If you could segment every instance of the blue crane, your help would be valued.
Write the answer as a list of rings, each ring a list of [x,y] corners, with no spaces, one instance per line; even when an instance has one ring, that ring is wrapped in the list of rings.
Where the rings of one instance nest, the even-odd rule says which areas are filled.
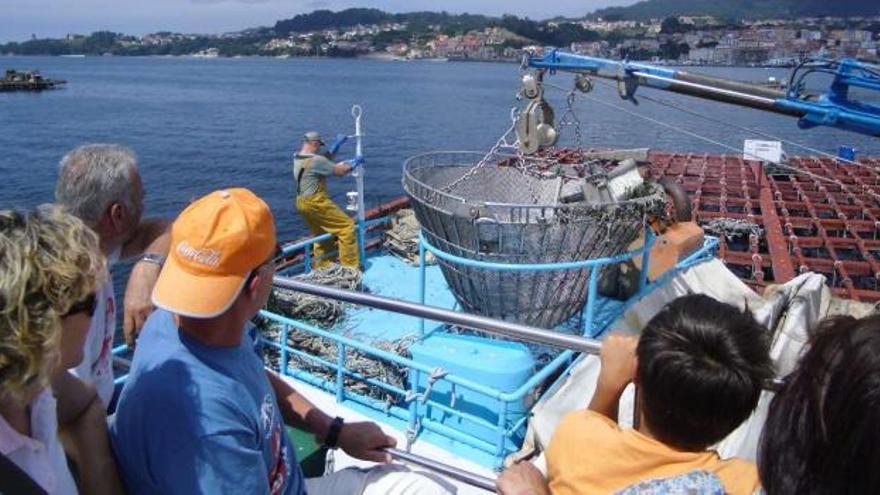
[[[537,69],[537,78],[528,74],[524,80],[524,93],[528,97],[539,102],[529,108],[535,128],[538,124],[552,125],[552,111],[546,103],[542,103],[541,90],[535,91],[531,88],[540,87],[545,72],[565,71],[578,74],[576,87],[587,92],[591,86],[589,78],[594,77],[617,80],[620,97],[637,103],[635,93],[639,86],[643,86],[757,109],[799,118],[798,125],[804,129],[820,126],[834,127],[873,136],[880,137],[880,106],[851,98],[851,88],[861,88],[880,98],[880,66],[849,58],[837,61],[827,60],[808,60],[793,68],[787,88],[782,90],[636,62],[611,60],[564,52],[554,49],[540,55],[526,53],[523,62],[523,67]],[[829,74],[834,78],[824,94],[811,94],[804,90],[806,77],[817,73]],[[547,131],[539,133],[543,140],[540,146],[555,143],[555,131]]]

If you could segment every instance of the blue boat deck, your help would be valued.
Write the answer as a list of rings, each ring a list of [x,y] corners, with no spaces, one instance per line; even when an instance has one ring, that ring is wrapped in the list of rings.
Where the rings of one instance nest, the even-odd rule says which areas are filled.
[[[420,318],[363,307],[348,306],[339,322],[327,330],[367,343],[378,341],[393,341],[419,334]],[[368,259],[362,282],[365,291],[381,296],[413,302],[420,302],[419,281],[419,268],[381,250],[375,250]],[[437,264],[426,267],[425,292],[425,304],[446,309],[457,309],[458,305]],[[601,335],[610,323],[623,312],[626,302],[597,295],[595,299],[595,324],[592,332],[587,332],[592,338]],[[566,333],[581,334],[585,331],[579,314],[555,329]],[[426,322],[426,336],[442,330],[445,325],[438,323]]]
[[[365,290],[378,295],[414,302],[420,302],[419,283],[419,269],[390,254],[379,251],[368,259],[362,283]],[[416,317],[376,310],[370,308],[350,306],[346,310],[346,316],[340,323],[350,337],[366,342],[381,340],[390,341],[416,335],[420,332],[420,319]],[[426,268],[425,301],[430,305],[447,309],[455,309],[456,302],[436,264]],[[427,322],[426,327],[427,332],[438,330],[443,325]]]
[[[574,351],[522,343],[448,327],[438,322],[425,321],[424,330],[420,318],[389,311],[347,304],[343,316],[330,326],[264,310],[260,312],[264,324],[263,347],[276,361],[274,365],[281,374],[328,392],[339,404],[406,433],[407,441],[426,441],[456,455],[488,468],[500,468],[505,457],[520,448],[534,400],[554,389],[577,355]],[[380,296],[454,310],[458,306],[438,265],[412,266],[380,249],[368,250],[361,290]],[[602,336],[625,309],[666,279],[655,280],[627,302],[602,297],[595,290],[595,277],[600,267],[638,253],[627,253],[619,257],[540,267],[534,269],[580,269],[589,267],[592,288],[583,310],[553,330],[596,338]],[[287,255],[300,254],[299,262],[278,274],[288,277],[303,273],[310,260],[310,248],[320,237],[285,247]],[[710,257],[717,242],[708,238],[702,248],[678,265],[680,269]],[[305,338],[315,346],[300,346],[295,338]],[[116,355],[128,351],[124,345],[113,350]],[[482,269],[512,269],[507,265]],[[422,240],[424,249],[435,249]],[[449,256],[432,250],[436,256]]]

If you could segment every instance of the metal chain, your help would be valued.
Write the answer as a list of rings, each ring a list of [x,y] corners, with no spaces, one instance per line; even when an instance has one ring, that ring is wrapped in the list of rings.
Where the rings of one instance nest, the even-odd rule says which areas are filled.
[[[535,182],[526,165],[526,158],[520,146],[516,146],[517,157],[516,158],[515,166],[525,178],[530,196],[534,204],[540,204],[540,198],[535,189]]]
[[[484,156],[472,167],[460,177],[441,189],[442,192],[450,192],[455,188],[466,181],[474,177],[479,170],[489,164],[491,159],[503,148],[514,149],[516,154],[514,164],[515,168],[528,179],[531,175],[527,167],[524,154],[516,141],[512,145],[508,140],[510,135],[515,134],[515,130],[519,120],[520,114],[516,108],[511,110],[511,123],[508,128]],[[534,180],[527,180],[527,185],[531,199],[537,205],[540,201],[540,197],[535,188]]]
[[[581,152],[583,148],[582,141],[582,137],[581,122],[577,114],[574,110],[574,104],[576,95],[574,89],[566,95],[566,109],[559,120],[559,127],[574,127],[576,149]]]
[[[511,110],[511,124],[508,128],[484,156],[481,160],[460,177],[441,189],[441,191],[447,193],[466,180],[471,178],[477,173],[479,169],[487,165],[491,157],[495,155],[501,148],[519,148],[514,144],[513,146],[506,140],[510,134],[515,132],[515,128],[519,118],[519,112],[515,108]]]

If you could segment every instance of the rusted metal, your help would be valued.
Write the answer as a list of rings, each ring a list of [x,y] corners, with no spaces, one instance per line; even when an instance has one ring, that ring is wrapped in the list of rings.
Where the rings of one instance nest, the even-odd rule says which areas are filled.
[[[760,291],[769,284],[783,283],[806,271],[822,272],[834,294],[845,298],[873,302],[880,301],[880,239],[880,203],[877,199],[880,192],[880,160],[873,158],[861,159],[858,165],[842,163],[830,158],[796,157],[789,160],[790,165],[829,179],[834,183],[806,175],[764,168],[760,163],[737,156],[651,152],[652,172],[656,177],[670,177],[679,182],[691,197],[696,221],[702,224],[718,218],[744,219],[763,227],[763,234],[739,235],[720,239],[719,256],[746,284]]]

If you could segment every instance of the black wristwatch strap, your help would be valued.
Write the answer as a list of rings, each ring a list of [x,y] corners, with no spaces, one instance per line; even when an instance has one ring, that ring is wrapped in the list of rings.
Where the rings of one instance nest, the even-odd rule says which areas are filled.
[[[333,449],[337,448],[339,437],[344,421],[343,417],[335,417],[329,426],[327,434],[323,443],[323,446],[329,449]]]

